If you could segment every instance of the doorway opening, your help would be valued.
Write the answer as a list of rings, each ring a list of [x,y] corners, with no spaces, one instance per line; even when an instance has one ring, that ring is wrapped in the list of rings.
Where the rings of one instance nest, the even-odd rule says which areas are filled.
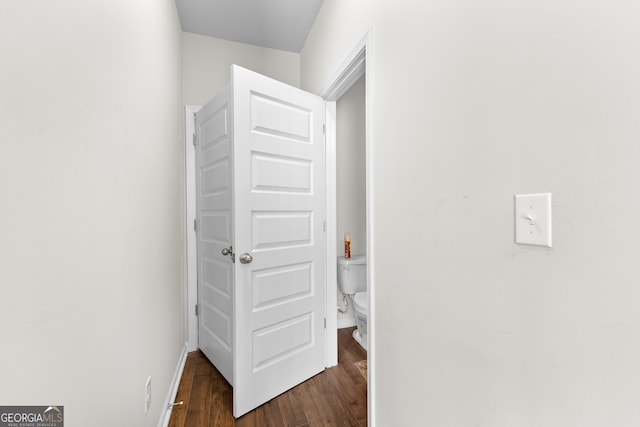
[[[341,143],[336,138],[337,117],[336,112],[336,103],[355,86],[361,84],[365,87],[357,89],[364,92],[360,105],[364,107],[364,111],[360,111],[364,116],[364,189],[365,193],[364,210],[365,229],[364,234],[364,250],[367,260],[367,284],[368,302],[367,325],[368,330],[366,344],[367,350],[368,374],[367,398],[368,404],[368,426],[375,426],[375,305],[375,286],[374,217],[373,213],[374,193],[373,165],[372,100],[371,91],[373,79],[371,63],[371,30],[365,34],[336,71],[328,86],[318,93],[326,100],[327,142],[327,263],[327,367],[336,364],[337,348],[337,329],[347,324],[339,324],[338,309],[334,295],[341,301],[342,297],[337,286],[337,256],[341,254],[342,234],[345,230],[338,230],[338,215],[344,206],[339,207],[337,197],[337,167],[337,145]]]
[[[361,76],[336,103],[336,224],[337,232],[336,236],[337,244],[336,249],[339,258],[343,255],[347,257],[344,241],[348,239],[349,243],[349,257],[354,261],[367,256],[366,247],[367,240],[366,229],[366,175],[365,102],[365,76]],[[356,316],[354,302],[355,295],[347,297],[340,288],[340,282],[338,280],[338,312],[337,327],[342,328],[356,326]],[[366,350],[366,328],[360,327],[354,337]],[[354,265],[349,268],[358,268]]]

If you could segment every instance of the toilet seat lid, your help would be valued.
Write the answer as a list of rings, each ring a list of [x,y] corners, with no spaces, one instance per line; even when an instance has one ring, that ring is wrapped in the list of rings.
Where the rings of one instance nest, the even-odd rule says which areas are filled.
[[[368,310],[368,292],[358,292],[360,293],[356,293],[353,299],[355,308],[359,310],[361,312],[366,313]]]

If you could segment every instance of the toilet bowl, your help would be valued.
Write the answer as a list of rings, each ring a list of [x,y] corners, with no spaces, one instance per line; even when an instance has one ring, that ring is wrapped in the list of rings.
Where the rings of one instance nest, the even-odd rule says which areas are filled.
[[[367,327],[368,305],[368,292],[359,292],[354,295],[353,300],[354,313],[355,315],[357,329],[353,333],[354,339],[367,351]]]
[[[354,339],[366,350],[367,348],[367,327],[368,299],[366,273],[366,256],[356,256],[346,259],[342,256],[337,258],[337,265],[338,287],[342,293],[346,295],[353,308],[356,321],[356,329],[353,334]]]

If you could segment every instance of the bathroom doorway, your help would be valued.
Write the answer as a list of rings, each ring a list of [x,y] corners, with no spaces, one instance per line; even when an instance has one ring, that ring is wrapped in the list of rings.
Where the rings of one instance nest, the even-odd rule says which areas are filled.
[[[372,101],[371,92],[373,79],[371,63],[372,42],[371,33],[367,32],[336,71],[328,86],[318,93],[327,101],[327,286],[329,292],[327,296],[327,367],[337,363],[337,341],[337,330],[355,323],[352,304],[344,313],[339,313],[338,306],[344,307],[342,295],[337,286],[337,256],[344,255],[344,232],[349,231],[352,243],[352,255],[366,255],[367,265],[367,288],[368,298],[366,355],[367,367],[367,387],[368,425],[375,425],[375,381],[376,377],[375,338],[375,278],[374,223],[373,206],[374,202],[373,163]],[[351,176],[356,177],[358,184],[348,184],[350,188],[344,191],[338,187],[344,186]],[[353,119],[357,122],[342,128],[344,122]],[[355,137],[358,142],[350,143],[344,140]],[[356,212],[346,213],[354,204]],[[338,119],[336,114],[339,107],[342,118]],[[343,229],[352,226],[354,231]],[[341,172],[337,171],[339,161]],[[361,207],[364,202],[364,213]],[[335,292],[336,298],[331,298]]]
[[[367,256],[366,187],[366,149],[365,120],[365,90],[366,76],[362,75],[336,102],[336,251],[339,256],[344,255],[344,242],[345,236],[349,235],[351,256]],[[338,314],[337,327],[342,328],[356,326],[353,302],[344,296],[338,288],[337,297]]]

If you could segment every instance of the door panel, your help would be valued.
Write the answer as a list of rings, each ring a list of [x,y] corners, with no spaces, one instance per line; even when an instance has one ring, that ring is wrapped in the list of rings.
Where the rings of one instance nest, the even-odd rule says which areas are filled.
[[[301,298],[306,298],[312,296],[313,288],[313,272],[311,263],[302,263],[304,264],[282,266],[255,271],[252,283],[252,311],[257,312],[264,309],[274,308],[278,305],[289,303]]]
[[[252,179],[251,186],[253,192],[286,193],[310,194],[311,190],[311,186],[313,174],[312,163],[308,161],[299,159],[253,152],[251,162],[251,175]]]
[[[238,417],[323,370],[325,349],[324,324],[325,297],[324,292],[324,181],[324,103],[321,98],[241,68],[234,66],[232,70],[234,157],[234,238],[236,254],[249,253],[254,257],[250,264],[235,263],[234,310],[234,415]]]
[[[252,212],[251,225],[252,232],[251,239],[251,247],[253,252],[281,249],[304,249],[304,246],[312,245],[313,212],[307,211],[286,211],[282,210],[278,212],[268,211],[256,211]]]
[[[231,135],[230,131],[229,88],[227,87],[196,114],[196,185],[197,225],[198,302],[199,312],[198,323],[199,347],[229,382],[233,386],[233,321],[232,288],[234,273],[231,257],[222,255],[222,249],[231,247],[233,238],[232,191]]]
[[[323,370],[325,353],[324,318],[325,305],[324,164],[324,101],[318,97],[236,66],[232,70],[232,83],[196,114],[197,211],[199,335],[199,347],[234,388],[234,416],[238,417]],[[253,262],[244,264],[239,261],[242,253],[252,254]],[[230,247],[236,254],[236,263],[221,251]]]
[[[298,105],[291,104],[286,101],[269,97],[268,95],[257,93],[250,93],[250,129],[255,133],[259,133],[270,134],[279,138],[286,138],[303,142],[310,142],[311,133],[312,131],[311,112],[307,109]]]

